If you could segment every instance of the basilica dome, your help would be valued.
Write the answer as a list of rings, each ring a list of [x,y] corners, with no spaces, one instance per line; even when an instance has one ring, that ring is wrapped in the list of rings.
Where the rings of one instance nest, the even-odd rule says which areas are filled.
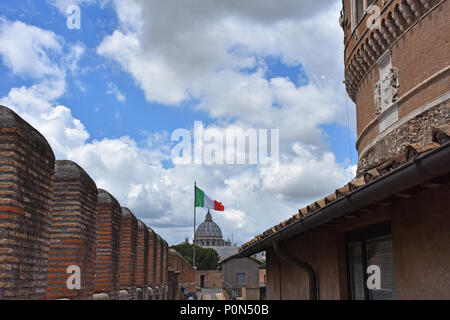
[[[203,246],[223,246],[225,243],[223,239],[222,232],[218,224],[213,221],[211,214],[208,209],[204,222],[202,222],[196,230],[195,235],[195,241],[196,245]]]

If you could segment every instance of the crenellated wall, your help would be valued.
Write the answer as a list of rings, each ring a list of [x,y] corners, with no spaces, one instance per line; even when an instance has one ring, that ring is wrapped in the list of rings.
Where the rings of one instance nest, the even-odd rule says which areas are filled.
[[[53,177],[54,195],[50,233],[50,249],[49,253],[47,299],[54,299],[70,298],[75,299],[91,299],[93,294],[95,270],[96,246],[96,233],[97,215],[96,211],[98,192],[96,185],[86,172],[74,162],[66,160],[58,160],[55,164],[55,172]],[[65,272],[71,266],[76,266],[80,268],[81,281],[80,286],[77,290],[71,290],[67,285],[68,280],[76,286],[75,280],[70,281],[70,275]]]
[[[148,268],[148,275],[147,273],[148,278],[147,282],[151,289],[149,293],[150,293],[150,295],[149,299],[153,299],[155,298],[154,294],[155,294],[156,279],[157,259],[157,234],[150,228],[149,227],[148,250],[149,261]]]
[[[161,237],[158,234],[156,237],[156,268],[155,289],[155,299],[157,300],[161,300],[162,286],[162,251],[163,245]]]
[[[122,207],[122,212],[120,246],[119,271],[119,281],[121,290],[127,290],[129,295],[129,299],[132,300],[136,299],[136,277],[137,243],[137,239],[138,223],[136,218],[132,212],[126,207]]]
[[[99,189],[98,195],[97,210],[96,260],[95,271],[96,271],[94,293],[107,293],[111,299],[118,299],[119,287],[119,266],[120,244],[120,237],[122,209],[118,201],[109,193],[103,189]]]
[[[163,285],[162,299],[166,300],[167,298],[168,278],[168,269],[169,247],[167,242],[163,239],[162,240],[162,287]]]
[[[167,272],[168,276],[167,285],[169,289],[168,294],[168,299],[173,300],[179,300],[183,299],[183,291],[194,293],[196,288],[195,275],[195,270],[180,253],[173,249],[168,249],[167,253],[169,258],[167,259],[168,267]]]
[[[46,299],[48,255],[49,247],[49,230],[51,214],[51,204],[53,200],[53,185],[51,180],[53,175],[55,158],[51,148],[43,136],[15,113],[4,106],[0,106],[0,235],[0,299]]]
[[[137,254],[136,277],[136,286],[142,289],[142,297],[138,297],[138,300],[142,299],[145,300],[147,299],[147,295],[148,261],[148,251],[149,231],[146,225],[140,220],[138,220],[137,248]]]
[[[136,299],[165,299],[173,297],[181,298],[178,292],[170,292],[169,281],[173,288],[179,288],[178,279],[191,279],[193,266],[184,266],[175,278],[169,275],[169,244],[155,232],[137,219],[129,209],[121,207],[118,201],[106,190],[98,189],[95,183],[81,167],[69,160],[55,161],[54,153],[45,138],[11,109],[0,105],[0,300],[89,299],[99,300]]]

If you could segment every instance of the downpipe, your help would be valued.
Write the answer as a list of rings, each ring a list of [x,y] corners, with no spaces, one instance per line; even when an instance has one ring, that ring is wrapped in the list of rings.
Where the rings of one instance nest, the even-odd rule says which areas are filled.
[[[317,279],[316,275],[312,266],[308,263],[281,250],[277,242],[273,240],[272,246],[275,252],[278,256],[284,260],[293,264],[306,272],[308,276],[309,286],[309,300],[318,300]]]

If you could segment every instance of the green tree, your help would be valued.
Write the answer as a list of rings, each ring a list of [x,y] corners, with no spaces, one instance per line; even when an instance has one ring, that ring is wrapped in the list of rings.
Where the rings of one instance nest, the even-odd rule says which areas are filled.
[[[196,265],[198,270],[213,270],[217,269],[218,265],[219,257],[218,253],[214,249],[208,248],[204,248],[197,246],[195,248],[196,254]],[[188,243],[183,243],[170,247],[178,252],[192,265],[193,249],[194,246]]]

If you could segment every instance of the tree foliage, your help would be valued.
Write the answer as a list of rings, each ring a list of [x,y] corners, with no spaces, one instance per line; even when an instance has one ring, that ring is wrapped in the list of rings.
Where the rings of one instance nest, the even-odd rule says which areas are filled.
[[[197,246],[195,247],[196,255],[196,265],[198,270],[216,270],[218,266],[219,257],[218,253],[214,249],[208,248],[204,248]],[[170,247],[178,252],[192,265],[193,249],[193,245],[185,242],[174,246]]]

